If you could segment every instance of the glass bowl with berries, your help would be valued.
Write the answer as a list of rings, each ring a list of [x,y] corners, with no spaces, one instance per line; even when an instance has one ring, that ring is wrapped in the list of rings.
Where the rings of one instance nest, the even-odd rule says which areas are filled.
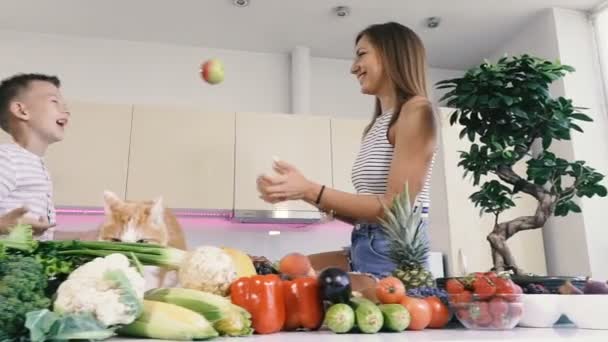
[[[504,330],[513,329],[519,322],[523,314],[522,289],[507,276],[497,274],[493,272],[475,273],[465,277],[447,279],[445,286],[448,293],[449,303],[459,322],[468,329],[483,330]]]

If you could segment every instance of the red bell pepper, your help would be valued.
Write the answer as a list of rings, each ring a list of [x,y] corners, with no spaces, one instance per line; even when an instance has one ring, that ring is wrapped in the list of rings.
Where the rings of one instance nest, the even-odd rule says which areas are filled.
[[[291,281],[283,281],[283,287],[285,298],[285,306],[286,318],[283,330],[294,330],[302,328],[313,330],[317,329],[322,325],[324,315],[322,301],[319,292],[319,286],[316,278],[308,277],[301,277]]]
[[[283,285],[282,280],[276,275],[273,274],[269,275],[258,275],[250,277],[243,277],[238,279],[230,285],[231,302],[245,309],[252,315],[252,325],[255,331],[260,334],[269,334],[277,332],[281,330],[285,322],[285,305]]]

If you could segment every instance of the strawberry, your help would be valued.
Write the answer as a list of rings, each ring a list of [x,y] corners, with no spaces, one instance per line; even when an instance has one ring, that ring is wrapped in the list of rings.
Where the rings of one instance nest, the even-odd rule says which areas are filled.
[[[456,313],[457,317],[462,321],[470,321],[471,319],[471,317],[468,309],[461,308],[463,309],[458,309],[458,311]]]
[[[498,316],[494,317],[491,324],[492,326],[493,327],[497,329],[506,329],[509,323],[509,317],[504,315],[502,316]]]
[[[489,310],[493,317],[498,318],[496,317],[501,317],[508,313],[509,311],[509,305],[503,298],[495,297],[489,301]]]
[[[488,278],[482,277],[484,278],[479,278],[475,279],[473,283],[474,293],[476,295],[482,300],[488,299],[493,296],[496,292],[496,288],[492,282]]]
[[[463,292],[464,290],[464,286],[459,280],[455,279],[449,279],[446,283],[446,291],[450,294],[458,294]]]
[[[522,288],[518,285],[514,283],[513,282],[513,286],[515,290],[514,293],[517,295],[521,295],[523,292]]]
[[[473,304],[469,309],[469,313],[473,321],[477,324],[481,326],[487,326],[491,324],[493,319],[490,313],[488,303],[486,302],[477,302]]]
[[[484,276],[491,280],[492,281],[493,281],[498,278],[498,277],[497,273],[493,272],[487,272],[483,274],[485,275]]]
[[[461,293],[455,294],[451,296],[454,303],[457,304],[462,304],[469,303],[472,301],[472,297],[473,297],[471,292],[467,290],[463,290]]]
[[[506,295],[513,294],[515,293],[515,289],[514,284],[510,279],[501,278],[497,278],[493,280],[496,288],[496,294],[501,295]]]
[[[512,302],[516,300],[518,296],[516,293],[517,289],[515,284],[509,279],[501,278],[497,278],[494,282],[496,289],[496,294],[499,295],[507,301]]]

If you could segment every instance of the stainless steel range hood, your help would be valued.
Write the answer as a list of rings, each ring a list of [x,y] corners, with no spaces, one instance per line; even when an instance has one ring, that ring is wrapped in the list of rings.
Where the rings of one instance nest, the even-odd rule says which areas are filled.
[[[311,224],[321,221],[322,215],[319,211],[305,210],[249,210],[235,209],[233,219],[235,221],[245,223],[258,223],[281,224]]]

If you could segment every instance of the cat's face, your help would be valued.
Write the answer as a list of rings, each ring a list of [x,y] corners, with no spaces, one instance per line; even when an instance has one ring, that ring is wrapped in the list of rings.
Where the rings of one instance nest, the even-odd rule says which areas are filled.
[[[167,230],[164,213],[165,209],[160,198],[153,201],[138,202],[124,201],[117,197],[114,193],[106,191],[104,194],[105,210],[105,222],[101,225],[99,233],[99,239],[105,241],[140,243],[149,243],[163,245],[167,245],[169,236]]]

